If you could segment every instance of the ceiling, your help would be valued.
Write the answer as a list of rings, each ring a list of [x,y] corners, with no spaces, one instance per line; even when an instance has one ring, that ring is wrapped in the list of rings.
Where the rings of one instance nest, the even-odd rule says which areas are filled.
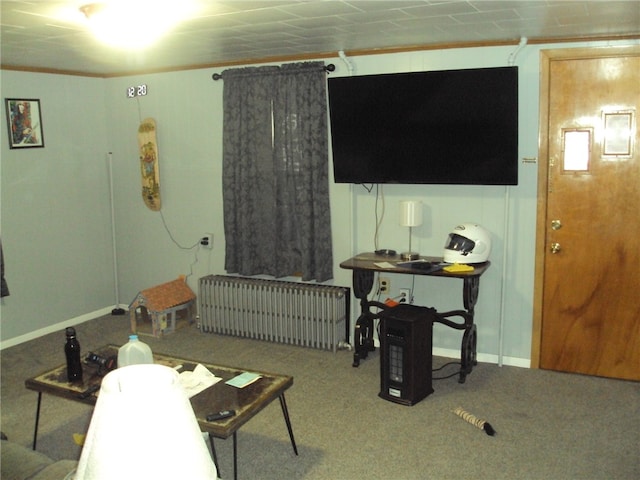
[[[517,45],[521,37],[527,37],[529,42],[622,38],[640,38],[640,0],[614,1],[549,0],[543,1],[462,1],[432,0],[394,1],[328,0],[324,1],[288,0],[247,1],[239,0],[194,0],[198,7],[191,17],[179,24],[162,40],[143,51],[109,48],[97,42],[88,31],[79,7],[92,0],[42,1],[1,1],[1,62],[3,68],[64,72],[100,76],[115,76],[150,71],[162,71],[214,66],[337,56],[341,50],[350,55],[407,49],[476,44],[483,45],[511,43]]]

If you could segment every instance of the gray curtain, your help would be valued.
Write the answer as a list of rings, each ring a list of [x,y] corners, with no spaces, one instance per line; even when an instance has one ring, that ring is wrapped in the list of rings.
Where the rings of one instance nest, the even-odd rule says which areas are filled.
[[[333,268],[329,203],[326,75],[323,62],[307,62],[277,66],[251,67],[224,71],[223,118],[223,191],[225,238],[226,242],[225,265],[226,272],[247,275],[265,274],[279,277],[301,274],[303,280],[324,281],[333,278]]]

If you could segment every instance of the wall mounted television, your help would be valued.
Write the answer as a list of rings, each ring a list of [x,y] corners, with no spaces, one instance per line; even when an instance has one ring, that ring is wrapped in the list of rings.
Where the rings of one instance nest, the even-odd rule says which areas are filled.
[[[518,71],[516,66],[403,73],[329,78],[328,91],[334,175],[335,183],[457,184],[462,185],[518,185]]]

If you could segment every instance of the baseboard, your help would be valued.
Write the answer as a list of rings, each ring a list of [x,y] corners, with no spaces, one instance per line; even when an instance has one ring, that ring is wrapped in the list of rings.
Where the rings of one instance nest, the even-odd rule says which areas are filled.
[[[524,368],[531,368],[531,361],[527,358],[511,357],[503,356],[501,365],[514,366]],[[451,349],[436,347],[432,347],[432,355],[442,357],[456,359],[460,359],[460,350]],[[477,352],[477,361],[485,363],[500,364],[500,359],[498,355],[492,354],[488,354]],[[374,337],[374,345],[377,349],[381,347],[378,339]]]
[[[0,342],[0,350],[26,342],[54,332],[60,331],[70,326],[74,326],[107,314],[111,313],[113,307],[112,306],[92,312],[52,325]]]
[[[502,356],[502,365],[512,366],[526,368],[530,368],[530,359],[514,357]],[[434,356],[440,356],[448,358],[460,358],[460,351],[458,350],[434,347],[432,350]],[[492,354],[485,354],[479,352],[476,359],[480,362],[487,363],[500,364],[500,359],[498,355]]]

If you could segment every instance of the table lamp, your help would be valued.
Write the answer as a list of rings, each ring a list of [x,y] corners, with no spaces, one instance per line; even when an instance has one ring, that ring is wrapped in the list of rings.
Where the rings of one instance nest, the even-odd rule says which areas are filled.
[[[123,367],[112,371],[104,377],[77,468],[74,480],[153,479],[166,479],[217,480],[217,471],[184,388],[180,385],[177,371],[166,366],[155,364],[141,364]]]
[[[413,200],[409,201],[400,201],[400,225],[402,226],[409,227],[409,251],[401,253],[401,258],[404,260],[414,260],[419,258],[419,253],[415,252],[412,252],[411,246],[412,234],[412,228],[421,225],[423,216],[422,209],[422,202]]]

